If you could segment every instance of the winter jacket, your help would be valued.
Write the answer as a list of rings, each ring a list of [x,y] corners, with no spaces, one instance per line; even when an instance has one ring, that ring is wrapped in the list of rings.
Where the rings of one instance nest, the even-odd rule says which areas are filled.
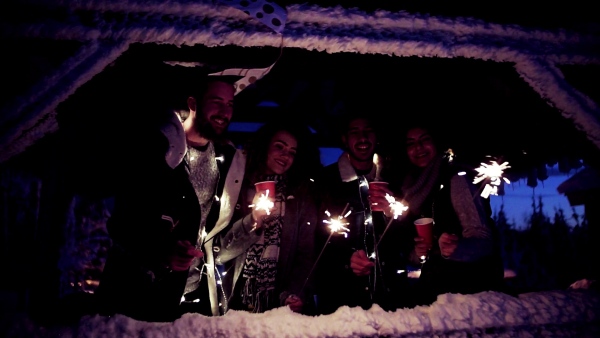
[[[204,264],[205,280],[206,284],[202,283],[201,287],[207,287],[208,295],[210,302],[210,313],[214,316],[223,315],[226,310],[226,305],[221,302],[221,295],[220,287],[217,283],[215,259],[215,255],[220,249],[220,242],[223,230],[227,228],[232,218],[235,206],[239,196],[244,175],[245,163],[246,158],[244,152],[240,149],[235,148],[232,143],[227,145],[215,146],[216,156],[223,155],[224,159],[219,165],[223,166],[220,170],[221,173],[226,172],[225,179],[218,182],[215,201],[212,203],[210,211],[206,221],[206,228],[208,229],[206,234],[199,234],[198,241],[203,243],[202,248],[204,255]],[[206,296],[206,290],[199,290],[202,297]]]
[[[279,207],[284,214],[280,242],[280,248],[277,266],[275,293],[279,297],[281,306],[288,295],[295,295],[302,298],[306,310],[310,307],[313,290],[313,278],[308,278],[314,263],[314,248],[315,228],[319,222],[314,183],[308,180],[301,183],[298,187],[289,189],[285,199],[285,203]],[[223,287],[227,300],[231,300],[236,286],[243,271],[247,251],[260,237],[260,231],[252,231],[254,223],[251,214],[251,205],[256,190],[251,183],[246,181],[235,208],[235,214],[230,228],[222,238],[221,245],[216,264],[220,264],[227,273],[223,278]]]
[[[245,154],[231,142],[215,145],[215,154],[224,156],[222,160],[217,160],[221,179],[217,182],[216,192],[217,200],[212,204],[206,220],[207,233],[200,229],[201,211],[199,201],[190,179],[184,151],[187,147],[182,124],[174,112],[168,111],[157,119],[157,124],[141,137],[144,142],[136,151],[134,159],[125,166],[121,188],[115,199],[115,209],[107,226],[114,245],[110,251],[97,293],[102,313],[120,313],[142,320],[172,320],[190,309],[182,307],[181,300],[185,292],[191,270],[173,273],[167,266],[166,255],[177,240],[184,239],[193,243],[202,242],[205,266],[214,267],[214,251],[218,249],[220,232],[228,226],[238,197],[244,174]],[[202,313],[209,315],[220,315],[218,290],[214,269],[205,269],[207,277],[203,279],[202,299],[210,309]]]
[[[321,216],[328,220],[325,211],[329,212],[333,218],[337,218],[341,213],[348,214],[345,219],[349,232],[332,234],[327,224],[319,223],[317,230],[317,249],[325,248],[317,267],[317,308],[319,313],[330,314],[341,306],[360,306],[366,310],[375,302],[387,309],[397,308],[401,303],[399,293],[406,281],[406,260],[409,250],[404,250],[402,245],[398,245],[396,237],[402,235],[392,225],[378,247],[377,265],[369,276],[357,276],[351,271],[350,262],[352,254],[358,250],[363,250],[369,255],[374,251],[376,243],[384,231],[389,220],[380,212],[371,212],[368,200],[368,182],[373,180],[380,170],[378,162],[367,175],[357,175],[344,152],[337,162],[325,167],[318,179]],[[348,207],[344,210],[347,203]]]
[[[477,195],[476,186],[469,182],[467,176],[457,176],[457,169],[450,164],[445,163],[442,167],[437,186],[442,189],[435,189],[425,202],[425,208],[421,208],[423,214],[410,217],[410,222],[419,217],[432,217],[434,221],[434,244],[421,270],[421,274],[417,284],[418,297],[416,305],[429,304],[434,301],[438,295],[446,293],[455,293],[468,294],[491,290],[501,291],[503,287],[503,265],[500,253],[498,239],[488,200]],[[455,234],[459,236],[459,243],[453,254],[448,257],[442,257],[437,239],[444,233]]]

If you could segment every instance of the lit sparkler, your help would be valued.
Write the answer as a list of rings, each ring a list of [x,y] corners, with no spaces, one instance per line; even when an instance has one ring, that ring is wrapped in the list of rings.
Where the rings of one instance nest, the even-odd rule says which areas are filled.
[[[377,242],[374,247],[374,252],[370,256],[371,258],[375,258],[378,246],[382,239],[385,234],[389,228],[393,220],[397,219],[398,217],[402,215],[404,211],[408,210],[408,206],[405,206],[402,202],[398,201],[392,196],[386,193],[385,197],[388,202],[391,209],[393,213],[393,217],[389,220],[381,236]]]
[[[394,197],[386,193],[385,197],[388,202],[393,213],[393,219],[397,219],[402,213],[408,209],[408,206],[406,206],[402,203],[398,201],[396,201]]]
[[[328,238],[319,254],[316,259],[301,289],[300,293],[301,295],[311,275],[322,255],[333,234],[336,233],[342,233],[345,235],[350,230],[344,226],[350,224],[344,220],[351,213],[351,209],[346,213],[345,213],[350,203],[347,203],[344,208],[340,214],[337,218],[332,218],[330,213],[326,210],[325,212],[328,217],[330,217],[329,220],[323,220],[323,224],[324,223],[328,224],[330,231]]]
[[[502,176],[504,169],[510,168],[507,161],[499,165],[496,161],[491,161],[490,165],[483,163],[482,162],[480,167],[475,169],[478,173],[473,182],[475,184],[485,181],[486,183],[483,187],[480,195],[485,198],[487,198],[491,195],[498,195],[498,187],[503,181],[510,185],[510,181]]]
[[[340,215],[336,218],[332,218],[330,213],[326,210],[325,212],[328,217],[330,217],[329,220],[323,220],[323,224],[324,223],[328,224],[328,226],[331,232],[330,236],[334,233],[344,233],[349,232],[349,228],[344,227],[350,223],[346,222],[345,223],[345,218],[351,213],[351,209],[345,214]]]
[[[256,211],[257,210],[265,210],[266,214],[269,215],[271,210],[274,206],[274,203],[270,197],[269,199],[269,190],[266,190],[265,193],[261,193],[261,195],[256,203],[254,204],[249,205],[249,207],[254,207]]]

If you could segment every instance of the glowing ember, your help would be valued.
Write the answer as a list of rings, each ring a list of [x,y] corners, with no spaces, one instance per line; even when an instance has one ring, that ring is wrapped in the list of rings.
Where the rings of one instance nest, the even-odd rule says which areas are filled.
[[[504,169],[510,168],[507,161],[500,165],[495,161],[491,161],[490,165],[481,162],[481,167],[475,169],[478,173],[473,182],[475,185],[483,181],[487,181],[480,195],[485,198],[489,197],[489,195],[498,195],[498,187],[503,181],[510,185],[510,181],[502,176]]]

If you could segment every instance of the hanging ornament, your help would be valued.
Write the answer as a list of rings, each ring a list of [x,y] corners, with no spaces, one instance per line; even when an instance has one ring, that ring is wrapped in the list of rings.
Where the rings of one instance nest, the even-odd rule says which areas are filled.
[[[284,28],[287,18],[287,12],[285,8],[283,8],[272,1],[266,0],[221,0],[220,2],[229,6],[233,7],[242,11],[248,15],[258,20],[276,32],[281,34]]]

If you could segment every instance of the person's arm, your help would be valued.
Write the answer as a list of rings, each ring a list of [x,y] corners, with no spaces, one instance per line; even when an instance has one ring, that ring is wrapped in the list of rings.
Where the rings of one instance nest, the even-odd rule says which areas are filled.
[[[255,227],[255,222],[252,216],[252,213],[248,213],[247,215],[234,222],[229,230],[222,237],[221,241],[222,245],[216,261],[217,264],[223,264],[237,257],[245,252],[250,246],[260,239],[260,230],[253,230]]]
[[[238,218],[229,226],[227,231],[221,235],[221,249],[215,260],[217,264],[223,264],[237,257],[242,254],[255,243],[259,240],[263,230],[262,223],[267,214],[267,210],[258,209],[251,207],[248,201],[251,197],[245,198],[248,195],[252,195],[252,205],[256,204],[260,195],[256,192],[252,189],[245,189],[240,195],[238,202],[240,208],[239,212],[234,212],[234,219]],[[271,213],[277,209],[273,208],[270,211]]]
[[[477,195],[476,186],[471,183],[463,176],[454,175],[452,179],[450,187],[452,204],[460,222],[462,229],[462,235],[458,241],[455,250],[446,258],[459,261],[474,261],[479,259],[492,253],[493,243],[492,229],[489,227],[488,222],[489,217],[486,213],[483,203],[483,198]],[[448,238],[449,242],[453,239]]]

